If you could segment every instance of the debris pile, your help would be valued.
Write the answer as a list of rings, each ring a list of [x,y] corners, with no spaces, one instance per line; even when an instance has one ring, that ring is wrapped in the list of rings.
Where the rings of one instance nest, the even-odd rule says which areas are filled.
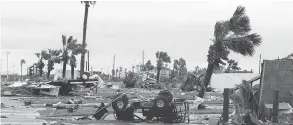
[[[158,83],[155,78],[155,75],[152,73],[146,72],[142,72],[140,73],[129,73],[125,78],[123,81],[124,84],[126,88],[134,88],[132,87],[139,88],[153,88],[162,89],[166,88],[166,85],[163,83],[158,82],[160,83]]]
[[[203,79],[203,74],[194,75],[192,74],[188,74],[186,81],[181,84],[180,89],[184,91],[192,91],[196,90],[199,91],[200,87],[201,83],[202,85]]]

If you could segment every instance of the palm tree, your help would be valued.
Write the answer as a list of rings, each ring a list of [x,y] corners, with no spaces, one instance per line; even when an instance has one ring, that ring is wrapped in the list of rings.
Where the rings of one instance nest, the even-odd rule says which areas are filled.
[[[95,1],[82,1],[80,2],[85,4],[85,12],[84,17],[83,32],[83,38],[82,45],[82,49],[85,50],[86,44],[86,33],[87,25],[88,11],[88,7],[89,9],[90,5],[93,5],[97,2]],[[80,72],[80,78],[82,78],[82,74],[84,73],[84,69],[85,55],[86,51],[84,51],[81,53],[81,57]]]
[[[81,44],[77,44],[76,41],[73,41],[70,48],[71,52],[70,58],[69,59],[69,63],[71,67],[71,79],[74,79],[74,71],[76,67],[76,62],[77,64],[76,58],[75,56],[81,53],[83,49],[82,50],[82,46]]]
[[[179,64],[179,60],[177,59],[176,58],[173,62],[173,69],[171,77],[171,82],[175,76],[176,78],[177,73],[178,75]]]
[[[39,70],[40,77],[42,77],[43,71],[43,69],[45,65],[43,62],[44,57],[46,52],[45,52],[43,49],[41,53],[35,53],[35,54],[39,59],[40,60],[36,63],[37,67]]]
[[[49,50],[45,51],[44,55],[44,59],[48,61],[47,66],[47,70],[48,70],[47,74],[47,78],[49,81],[50,73],[54,68],[54,64],[57,63],[61,63],[61,59],[60,55],[62,51],[63,50],[57,50],[47,49]]]
[[[164,63],[170,63],[171,61],[170,56],[168,56],[167,52],[159,51],[156,52],[157,64],[157,82],[159,82],[160,74],[160,72],[164,65]]]
[[[132,72],[134,72],[134,70],[135,66],[132,66]]]
[[[185,59],[181,58],[180,58],[178,62],[179,66],[179,76],[183,76],[187,71],[186,67],[186,63]]]
[[[74,39],[73,36],[71,36],[67,39],[68,38],[64,35],[62,35],[62,42],[63,46],[62,55],[63,68],[62,77],[64,78],[66,74],[66,67],[70,59],[70,57],[71,57],[73,56],[69,56],[69,52],[74,50],[74,52],[77,46],[78,46],[77,43],[77,39]],[[84,48],[83,51],[86,51]]]
[[[127,68],[124,68],[125,78],[127,74]]]
[[[22,75],[22,67],[25,62],[24,58],[23,60],[22,58],[20,62],[21,66],[21,82],[23,80]]]
[[[117,67],[116,71],[116,75],[115,73],[116,76],[116,80],[118,78],[118,74],[119,70]]]
[[[238,67],[238,62],[234,61],[236,60],[231,59],[227,61],[228,65],[228,66],[226,70],[228,72],[232,70],[239,70],[242,68]]]
[[[123,67],[119,67],[119,80],[120,78],[121,72],[123,71]]]
[[[213,44],[209,46],[208,57],[208,65],[206,73],[204,77],[203,83],[201,86],[201,90],[198,95],[199,97],[203,97],[205,92],[205,88],[207,88],[210,82],[210,81],[214,68],[219,66],[221,64],[226,64],[222,61],[226,60],[228,60],[228,56],[231,51],[240,54],[244,56],[253,56],[253,55],[255,51],[255,47],[259,46],[261,43],[261,36],[255,33],[250,34],[249,32],[251,31],[250,25],[250,21],[248,17],[245,13],[245,7],[239,6],[238,6],[232,17],[229,20],[225,21],[220,21],[215,24]]]

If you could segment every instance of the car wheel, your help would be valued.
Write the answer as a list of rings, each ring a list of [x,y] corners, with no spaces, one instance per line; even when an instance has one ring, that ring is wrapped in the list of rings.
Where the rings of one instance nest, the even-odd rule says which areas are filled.
[[[128,104],[128,100],[129,102],[127,95],[126,94],[122,95],[124,93],[118,93],[115,97],[114,99],[117,99],[113,102],[112,103],[112,108],[117,112],[124,111],[126,108]],[[122,97],[119,96],[123,95],[122,96]],[[119,97],[121,98],[118,98]]]
[[[166,111],[166,110],[169,106],[170,101],[168,101],[168,98],[164,96],[157,96],[154,100],[154,106],[157,110],[162,111]]]

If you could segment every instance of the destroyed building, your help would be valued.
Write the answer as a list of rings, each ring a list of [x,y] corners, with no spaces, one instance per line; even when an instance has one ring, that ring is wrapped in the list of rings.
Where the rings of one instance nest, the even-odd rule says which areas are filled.
[[[261,111],[263,111],[265,107],[264,108],[265,104],[273,104],[274,90],[279,90],[279,102],[282,103],[288,103],[293,106],[293,61],[291,60],[264,60],[262,66],[261,80],[260,89],[260,100],[259,104],[261,108]]]

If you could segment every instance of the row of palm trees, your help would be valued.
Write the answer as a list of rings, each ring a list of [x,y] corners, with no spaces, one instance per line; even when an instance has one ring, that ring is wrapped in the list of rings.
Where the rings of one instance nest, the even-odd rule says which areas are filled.
[[[76,39],[72,36],[68,37],[68,38],[64,35],[62,35],[62,44],[63,48],[61,49],[51,49],[43,50],[39,53],[35,53],[38,59],[38,62],[36,63],[37,67],[39,70],[39,75],[42,76],[43,72],[43,67],[44,69],[45,65],[44,61],[47,61],[47,77],[49,80],[50,73],[53,69],[54,71],[54,64],[58,64],[63,63],[62,76],[64,78],[66,74],[66,70],[68,63],[71,67],[71,77],[73,80],[74,76],[74,70],[76,67],[77,63],[76,56],[84,51],[88,51],[84,49],[82,49],[82,44],[77,43],[77,39]],[[21,61],[21,68],[22,70],[22,66],[25,61],[23,58]]]
[[[85,4],[84,25],[83,23],[83,37],[82,44],[77,44],[77,39],[74,39],[72,35],[68,38],[64,35],[62,35],[63,50],[53,49],[43,50],[39,53],[35,53],[35,54],[38,58],[38,62],[36,64],[40,72],[41,77],[43,73],[43,69],[45,66],[43,60],[45,60],[48,62],[47,65],[47,76],[49,80],[50,73],[54,68],[54,64],[57,63],[63,63],[63,67],[62,76],[64,78],[66,74],[66,67],[68,63],[70,64],[71,68],[71,77],[73,80],[74,74],[74,67],[75,69],[77,64],[76,59],[76,55],[81,54],[80,72],[80,78],[84,71],[85,53],[87,52],[86,47],[86,31],[87,27],[88,9],[91,6],[89,5],[93,5],[97,2],[95,1],[81,1],[82,4]],[[21,75],[22,73],[22,64],[26,62],[22,59],[21,62]]]

